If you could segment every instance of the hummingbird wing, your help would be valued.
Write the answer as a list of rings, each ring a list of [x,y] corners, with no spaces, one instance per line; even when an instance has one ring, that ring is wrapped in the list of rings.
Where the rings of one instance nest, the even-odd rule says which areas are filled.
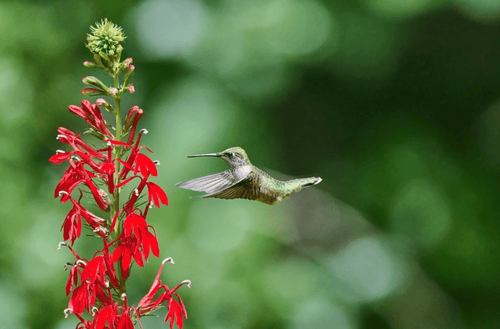
[[[211,198],[209,197],[224,199],[231,199],[240,198],[252,200],[257,200],[262,202],[268,204],[272,205],[277,199],[273,197],[260,188],[259,177],[255,175],[250,174],[245,178],[233,185],[222,190],[216,191],[199,197],[206,198]]]
[[[193,179],[178,183],[176,185],[182,188],[191,190],[196,191],[202,191],[208,193],[215,193],[222,190],[226,189],[236,184],[241,181],[244,177],[238,180],[229,169],[222,172]]]

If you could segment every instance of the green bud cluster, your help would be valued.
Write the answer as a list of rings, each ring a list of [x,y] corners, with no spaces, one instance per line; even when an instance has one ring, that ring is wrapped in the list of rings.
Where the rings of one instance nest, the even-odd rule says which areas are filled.
[[[100,23],[96,23],[96,27],[91,27],[92,33],[87,35],[87,42],[86,46],[91,52],[109,62],[113,62],[115,58],[119,57],[123,48],[118,44],[126,38],[122,30],[122,28],[105,19]]]

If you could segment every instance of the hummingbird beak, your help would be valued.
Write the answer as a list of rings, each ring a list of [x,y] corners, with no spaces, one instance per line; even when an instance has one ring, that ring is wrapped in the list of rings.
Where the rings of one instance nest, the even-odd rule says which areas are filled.
[[[204,154],[192,155],[188,156],[188,158],[201,157],[219,157],[223,154],[219,153],[206,153],[208,154]]]

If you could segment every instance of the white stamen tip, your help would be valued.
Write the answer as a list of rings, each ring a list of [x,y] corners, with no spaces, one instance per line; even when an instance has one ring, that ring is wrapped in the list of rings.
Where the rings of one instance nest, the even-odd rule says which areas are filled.
[[[68,245],[64,242],[60,242],[58,245],[57,251],[58,249],[58,252],[61,248],[61,246],[66,246]]]
[[[80,264],[80,263],[86,266],[88,264],[86,262],[80,259],[78,260],[77,260],[75,264]]]
[[[148,130],[146,129],[142,129],[141,132],[145,134],[149,133],[148,132]]]
[[[170,257],[166,258],[162,261],[162,264],[166,264],[164,263],[169,262],[172,264],[175,264],[172,258]]]
[[[57,151],[56,149],[56,154],[67,153],[65,151],[58,149]]]
[[[62,196],[64,194],[69,195],[69,193],[65,191],[60,191],[59,194],[59,196]]]
[[[106,146],[111,146],[112,145],[110,141],[109,140],[106,144],[108,145]]]
[[[186,280],[182,281],[182,284],[186,284],[188,288],[191,288],[191,281],[189,280]]]
[[[122,293],[121,298],[120,296],[121,300],[125,300],[127,296],[127,294],[126,293]]]
[[[66,319],[68,317],[70,313],[73,313],[73,310],[70,308],[66,308],[63,312],[65,316]]]
[[[66,136],[61,134],[60,134],[56,136],[56,139],[66,138]]]
[[[136,187],[133,191],[136,196],[139,196],[139,191]]]
[[[107,232],[106,229],[105,229],[102,227],[98,227],[92,231],[95,233],[100,232],[101,232],[105,234]]]
[[[160,165],[160,161],[158,160],[154,160],[153,163],[157,165]]]
[[[95,317],[95,315],[98,310],[98,308],[97,307],[93,307],[91,311],[93,317],[94,315]]]

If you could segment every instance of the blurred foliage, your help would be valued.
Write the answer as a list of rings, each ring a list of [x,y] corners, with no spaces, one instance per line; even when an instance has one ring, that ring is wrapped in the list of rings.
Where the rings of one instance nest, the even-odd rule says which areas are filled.
[[[8,328],[74,328],[75,319],[64,319],[62,311],[67,305],[63,264],[72,257],[55,249],[61,238],[59,228],[69,208],[53,199],[53,190],[64,169],[49,164],[47,160],[61,145],[54,139],[59,125],[81,132],[85,122],[67,111],[67,105],[80,103],[81,78],[94,73],[80,65],[92,57],[83,44],[90,25],[106,17],[125,29],[125,56],[134,57],[136,93],[125,99],[124,106],[138,105],[146,111],[141,125],[151,132],[143,139],[161,162],[158,182],[168,193],[171,206],[153,211],[149,217],[159,236],[162,257],[172,256],[177,263],[162,274],[167,285],[191,278],[194,288],[180,290],[190,315],[184,328],[498,328],[500,324],[500,249],[497,205],[500,157],[500,27],[500,6],[497,0],[349,0],[244,0],[48,1],[0,1],[0,170],[1,174],[0,287],[0,318]],[[253,163],[280,178],[320,176],[324,182],[273,206],[242,200],[191,200],[192,192],[175,188],[176,182],[226,169],[222,160],[185,158],[190,154],[220,151],[233,145],[245,148]],[[128,298],[136,303],[149,288],[161,260],[153,258],[145,268],[134,268]],[[84,255],[93,252],[92,242],[81,240],[74,246]],[[162,327],[162,317],[144,319],[144,328]]]

